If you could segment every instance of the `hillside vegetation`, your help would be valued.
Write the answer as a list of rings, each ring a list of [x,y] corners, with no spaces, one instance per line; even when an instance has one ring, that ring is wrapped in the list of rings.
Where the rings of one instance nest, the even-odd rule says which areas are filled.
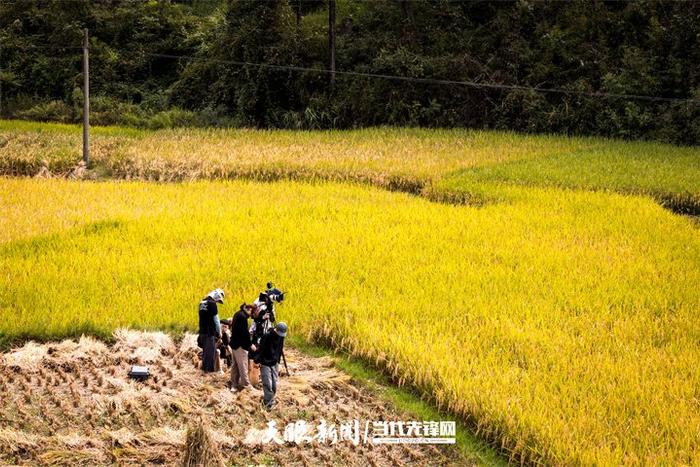
[[[191,126],[223,126],[302,129],[353,128],[382,125],[480,128],[656,140],[686,144],[700,144],[700,3],[657,1],[498,2],[439,0],[337,0],[336,70],[434,80],[468,81],[475,85],[440,84],[339,74],[332,87],[328,73],[315,71],[329,69],[327,0],[174,0],[87,2],[80,0],[48,0],[40,2],[10,1],[0,3],[0,81],[3,90],[0,117],[67,122],[80,122],[83,104],[81,58],[83,27],[90,30],[92,123],[104,125],[114,124],[152,128]],[[619,94],[650,96],[659,100],[620,98]],[[270,69],[269,65],[304,69]],[[561,90],[551,94],[541,89]]]

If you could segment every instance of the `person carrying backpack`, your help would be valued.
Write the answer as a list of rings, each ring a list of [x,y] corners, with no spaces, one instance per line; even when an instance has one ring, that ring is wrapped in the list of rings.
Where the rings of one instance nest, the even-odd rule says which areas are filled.
[[[217,303],[224,304],[224,291],[221,289],[215,289],[208,294],[199,304],[199,320],[198,345],[203,349],[202,360],[202,370],[205,372],[213,372],[217,370],[217,358],[218,360],[216,345],[217,341],[221,336],[221,328],[218,313]]]
[[[287,325],[283,322],[279,322],[271,331],[262,337],[259,349],[256,356],[256,363],[260,364],[260,376],[263,388],[263,404],[265,408],[269,410],[273,408],[276,403],[275,400],[278,376],[278,366],[283,353],[284,341],[288,331]]]

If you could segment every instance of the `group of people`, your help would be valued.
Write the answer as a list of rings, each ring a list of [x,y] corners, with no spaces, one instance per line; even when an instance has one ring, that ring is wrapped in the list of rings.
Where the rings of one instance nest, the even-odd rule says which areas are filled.
[[[274,407],[279,372],[278,367],[283,355],[284,340],[288,330],[287,325],[283,322],[276,322],[275,313],[275,302],[282,302],[285,294],[268,283],[265,291],[251,304],[243,303],[231,319],[219,320],[217,304],[223,304],[225,294],[222,289],[214,289],[199,303],[199,325],[198,344],[202,351],[202,371],[207,372],[220,372],[222,358],[230,368],[230,383],[232,391],[258,391],[257,386],[262,386],[263,396],[263,404],[268,410]]]

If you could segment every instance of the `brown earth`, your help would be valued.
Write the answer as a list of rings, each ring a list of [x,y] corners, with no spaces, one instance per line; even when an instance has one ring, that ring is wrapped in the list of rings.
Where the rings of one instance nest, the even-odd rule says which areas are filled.
[[[225,462],[234,465],[278,464],[283,465],[464,465],[466,461],[454,445],[377,445],[361,442],[356,446],[350,442],[299,444],[260,444],[260,434],[271,420],[276,422],[281,438],[288,423],[303,420],[315,428],[321,420],[337,426],[348,421],[411,420],[411,416],[396,411],[376,392],[337,369],[331,357],[309,357],[291,349],[285,351],[292,376],[281,376],[278,391],[278,404],[270,413],[262,409],[260,392],[234,393],[228,390],[228,374],[204,375],[198,368],[199,352],[192,334],[185,335],[178,344],[166,334],[120,330],[115,333],[115,342],[111,346],[89,337],[46,344],[29,343],[0,356],[0,465],[116,465],[175,464],[184,460],[186,442],[202,436],[200,420]],[[148,365],[153,376],[142,384],[126,377],[131,364]]]

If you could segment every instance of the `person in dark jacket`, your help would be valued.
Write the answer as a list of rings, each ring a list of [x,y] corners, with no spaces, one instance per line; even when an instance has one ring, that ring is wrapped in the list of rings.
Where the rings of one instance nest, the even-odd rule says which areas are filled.
[[[251,342],[259,351],[259,348],[262,337],[270,331],[272,327],[269,320],[269,313],[266,313],[264,305],[262,306],[253,303],[256,305],[252,312],[251,316],[253,320],[253,323],[250,328]],[[248,356],[250,361],[249,368],[249,374],[251,383],[255,388],[260,388],[260,384],[259,365],[255,361],[257,355],[257,351],[250,351]]]
[[[256,351],[256,346],[251,344],[251,338],[248,326],[248,319],[254,306],[243,304],[238,311],[233,317],[231,325],[231,329],[230,346],[232,350],[233,360],[231,366],[231,389],[240,391],[250,387],[250,383],[248,373],[248,350]]]
[[[213,372],[217,370],[218,352],[216,348],[216,344],[221,335],[221,329],[219,320],[217,303],[224,304],[224,291],[220,289],[216,289],[208,294],[199,304],[199,320],[198,343],[203,350],[202,359],[202,370],[205,372]]]
[[[288,330],[287,325],[283,322],[279,322],[272,331],[264,335],[261,341],[259,350],[256,357],[256,362],[260,364],[260,373],[263,389],[263,405],[269,410],[274,407],[278,376],[278,366],[283,352],[284,340]]]

